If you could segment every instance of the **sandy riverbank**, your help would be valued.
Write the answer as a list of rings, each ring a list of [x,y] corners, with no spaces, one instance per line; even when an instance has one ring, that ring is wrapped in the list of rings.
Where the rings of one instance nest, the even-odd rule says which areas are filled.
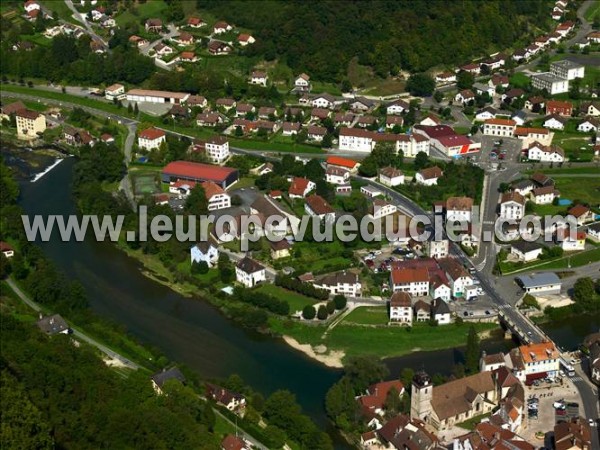
[[[311,358],[316,360],[329,367],[336,368],[343,368],[342,360],[345,355],[344,351],[338,351],[330,350],[328,353],[325,346],[319,346],[319,348],[314,348],[309,344],[301,344],[292,337],[284,335],[283,338],[286,343],[291,347],[302,352]]]

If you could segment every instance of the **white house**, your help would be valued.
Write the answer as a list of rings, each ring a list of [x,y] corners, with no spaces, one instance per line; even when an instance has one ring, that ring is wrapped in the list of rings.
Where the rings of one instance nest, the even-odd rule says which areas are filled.
[[[413,310],[411,301],[411,297],[409,293],[400,291],[393,294],[390,299],[390,309],[389,316],[390,322],[397,323],[404,326],[411,326],[413,319]]]
[[[545,187],[536,188],[532,190],[531,197],[535,204],[552,204],[554,200],[557,196],[558,192],[553,186],[543,186]]]
[[[387,115],[398,115],[409,109],[410,105],[406,101],[399,99],[397,100],[392,102],[387,105],[386,110]]]
[[[461,263],[452,258],[443,258],[438,261],[439,266],[443,270],[451,284],[453,298],[460,298],[465,296],[465,292],[467,288],[473,285],[473,279]]]
[[[415,179],[416,183],[421,184],[428,186],[437,185],[438,179],[443,175],[443,171],[437,166],[434,166],[429,168],[423,169],[415,174]]]
[[[550,146],[545,146],[536,142],[530,146],[528,150],[528,159],[531,160],[545,162],[555,162],[557,163],[564,162],[565,158],[563,149],[559,147],[554,145]]]
[[[383,195],[383,192],[378,188],[374,186],[368,185],[364,186],[363,185],[360,189],[361,194],[362,194],[369,198],[372,198]]]
[[[578,131],[587,133],[593,131],[595,132],[599,130],[600,124],[600,120],[593,117],[587,117],[584,121],[579,124],[577,129]]]
[[[516,122],[511,119],[499,119],[493,118],[485,121],[483,127],[483,134],[493,136],[512,137],[514,133],[516,126]]]
[[[158,149],[163,142],[166,142],[166,134],[164,131],[154,128],[149,128],[139,133],[138,139],[138,145],[140,149],[148,149],[146,150]]]
[[[223,136],[218,136],[218,135],[208,139],[205,143],[205,154],[213,163],[220,164],[224,163],[230,155],[229,143],[227,139]]]
[[[469,89],[458,92],[454,98],[455,101],[460,103],[464,105],[470,102],[475,100],[475,94]]]
[[[366,152],[370,153],[373,149],[375,145],[375,142],[373,138],[373,133],[367,130],[351,128],[342,128],[339,133],[339,149],[342,150]]]
[[[211,211],[227,208],[231,207],[231,197],[222,187],[215,183],[211,181],[206,181],[201,184],[204,189],[206,198],[208,202],[208,210]]]
[[[565,118],[556,114],[547,117],[542,125],[546,128],[560,130],[564,130],[564,128],[568,120],[568,119]]]
[[[472,218],[473,199],[468,197],[449,197],[446,201],[446,220],[448,221],[471,222]]]
[[[561,228],[557,230],[555,238],[556,242],[560,245],[565,252],[570,251],[580,251],[585,249],[585,242],[587,238],[587,232],[579,230],[573,233],[573,236],[571,236],[570,229],[566,228]]]
[[[105,98],[108,100],[113,101],[114,99],[121,100],[125,98],[126,98],[125,89],[125,87],[121,84],[113,84],[105,89]]]
[[[340,294],[349,297],[360,297],[361,295],[362,285],[357,274],[347,271],[343,271],[325,275],[312,283],[314,287],[327,290],[333,296]]]
[[[593,224],[588,226],[587,230],[588,236],[589,237],[597,242],[600,242],[600,222],[597,222]]]
[[[218,260],[219,254],[217,246],[213,242],[209,240],[210,241],[202,241],[191,247],[190,253],[191,259],[191,263],[198,263],[202,261],[206,262],[209,267],[214,267]]]
[[[296,90],[301,91],[309,91],[310,89],[310,78],[307,74],[303,73],[302,73],[295,79],[294,84]]]
[[[560,354],[553,341],[539,343],[520,346],[518,354],[521,356],[521,362],[525,369],[524,374],[527,379],[536,374],[544,373],[549,377],[554,377],[558,374],[560,367]]]
[[[573,80],[577,78],[584,78],[585,74],[585,66],[567,59],[555,61],[550,64],[550,72],[555,75],[561,78],[569,80]]]
[[[510,253],[512,255],[520,261],[527,262],[535,260],[539,258],[542,253],[544,246],[535,242],[532,242],[520,240],[512,243],[511,242]]]
[[[2,253],[6,258],[10,258],[14,256],[15,252],[11,245],[3,241],[0,241],[0,253]]]
[[[376,220],[395,213],[397,209],[396,205],[394,205],[382,199],[376,198],[371,205],[369,211],[369,216]]]
[[[316,188],[316,184],[306,178],[294,177],[291,182],[288,192],[290,198],[304,198],[311,191]]]
[[[350,177],[350,171],[346,170],[339,167],[332,166],[328,166],[326,172],[326,180],[328,183],[342,185],[348,184]]]
[[[501,198],[500,209],[500,218],[520,220],[524,216],[525,206],[525,198],[521,195],[515,192],[508,192],[503,194]]]
[[[264,266],[257,262],[247,257],[245,257],[236,263],[236,281],[249,288],[253,287],[262,282],[266,281],[266,271]]]
[[[335,98],[329,94],[320,94],[312,99],[311,104],[314,108],[326,108],[330,109],[334,107],[335,103]]]
[[[434,320],[440,325],[451,324],[451,313],[448,305],[445,301],[440,298],[437,298],[432,301],[431,306],[431,318]]]
[[[40,4],[33,0],[29,0],[24,4],[24,8],[27,13],[30,13],[31,11],[38,10],[38,11],[41,10]]]
[[[265,86],[267,85],[268,77],[267,73],[263,71],[255,70],[251,72],[250,83],[251,84]]]
[[[561,290],[562,284],[561,280],[554,272],[542,272],[538,273],[535,273],[531,275],[521,275],[516,277],[515,279],[525,292],[533,295],[540,294],[559,294]]]
[[[549,72],[545,72],[543,73],[536,73],[531,76],[531,82],[533,87],[537,89],[543,90],[547,90],[550,95],[555,95],[568,92],[569,90],[569,80],[555,75]]]
[[[305,201],[305,210],[308,215],[316,217],[327,222],[333,222],[335,219],[335,213],[334,209],[330,206],[328,202],[319,195],[314,194],[307,197]]]
[[[233,28],[231,25],[223,21],[218,21],[213,27],[213,33],[216,34],[223,34],[227,32],[232,30]]]
[[[406,292],[414,296],[424,296],[428,295],[430,286],[429,273],[426,268],[405,268],[399,269],[393,268],[390,275],[390,285],[393,292],[401,291]]]
[[[387,186],[392,187],[404,184],[405,180],[405,177],[402,171],[393,167],[387,166],[389,167],[382,168],[379,173],[379,180],[382,184]]]

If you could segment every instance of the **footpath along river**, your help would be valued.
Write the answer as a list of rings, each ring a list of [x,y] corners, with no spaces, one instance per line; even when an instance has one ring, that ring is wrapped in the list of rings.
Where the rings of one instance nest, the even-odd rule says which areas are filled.
[[[225,377],[236,372],[252,387],[266,395],[277,389],[287,389],[294,393],[305,411],[318,424],[331,433],[337,448],[349,448],[327,422],[324,409],[324,400],[327,390],[342,375],[340,370],[328,368],[289,347],[281,340],[241,329],[200,298],[194,299],[185,298],[143,275],[139,264],[109,243],[103,243],[88,239],[83,242],[62,242],[56,232],[49,242],[40,242],[41,248],[68,276],[81,282],[86,290],[93,310],[125,326],[128,331],[145,343],[158,347],[172,360],[184,363],[205,377]],[[23,179],[20,202],[28,215],[75,214],[71,188],[71,181],[74,158],[68,158],[34,183]],[[432,373],[449,374],[454,363],[462,358],[460,348],[433,352],[420,352],[386,361],[394,375],[404,367],[424,368]],[[482,343],[482,349],[491,352],[509,348],[511,341],[487,340]],[[586,324],[590,329],[594,324]]]

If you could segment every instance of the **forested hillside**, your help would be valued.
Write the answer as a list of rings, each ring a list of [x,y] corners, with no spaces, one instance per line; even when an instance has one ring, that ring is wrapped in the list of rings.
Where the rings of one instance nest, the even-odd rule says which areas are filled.
[[[360,64],[372,67],[377,75],[386,76],[399,70],[422,71],[440,64],[454,65],[467,62],[470,58],[511,47],[516,41],[548,23],[552,4],[545,0],[511,1],[429,1],[425,0],[373,1],[348,0],[343,2],[334,0],[314,1],[297,0],[283,1],[266,0],[249,2],[238,0],[198,0],[197,5],[234,24],[255,30],[258,42],[248,51],[270,59],[281,58],[296,72],[305,71],[318,80],[339,81],[345,76],[349,60],[357,55]]]

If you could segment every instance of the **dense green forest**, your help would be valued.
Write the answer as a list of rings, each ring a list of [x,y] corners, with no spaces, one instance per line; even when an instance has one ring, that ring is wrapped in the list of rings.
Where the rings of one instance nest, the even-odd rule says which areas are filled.
[[[551,2],[544,0],[516,1],[437,1],[415,0],[366,2],[355,0],[341,2],[332,0],[316,1],[292,0],[284,2],[271,0],[248,2],[237,0],[197,0],[198,7],[211,11],[214,15],[237,25],[252,29],[259,40],[248,50],[250,54],[262,55],[268,60],[282,58],[295,72],[307,71],[313,78],[330,81],[341,81],[346,74],[349,61],[356,56],[360,64],[372,67],[377,75],[384,76],[403,70],[414,72],[423,71],[437,65],[454,65],[467,62],[473,57],[512,47],[516,41],[532,34],[536,27],[542,27],[550,21]]]

